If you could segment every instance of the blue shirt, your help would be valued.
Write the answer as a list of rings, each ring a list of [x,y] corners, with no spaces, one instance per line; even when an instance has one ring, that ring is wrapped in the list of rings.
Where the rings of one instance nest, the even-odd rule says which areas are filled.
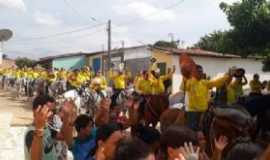
[[[96,146],[96,133],[97,129],[95,128],[94,127],[91,131],[91,134],[86,139],[82,140],[78,139],[80,138],[75,138],[72,148],[72,152],[73,154],[74,160],[93,160],[90,153]]]

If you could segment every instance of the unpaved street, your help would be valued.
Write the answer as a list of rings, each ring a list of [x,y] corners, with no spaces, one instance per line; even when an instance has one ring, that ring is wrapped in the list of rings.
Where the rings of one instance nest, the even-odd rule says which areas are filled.
[[[32,113],[31,106],[31,102],[25,97],[16,98],[15,91],[6,91],[0,90],[0,113],[2,116],[3,118],[3,114],[11,114],[12,116],[11,126],[26,126],[32,123]]]

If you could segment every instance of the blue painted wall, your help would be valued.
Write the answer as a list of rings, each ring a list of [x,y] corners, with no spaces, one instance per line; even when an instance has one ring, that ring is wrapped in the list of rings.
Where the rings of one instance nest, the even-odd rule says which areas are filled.
[[[71,57],[57,58],[53,60],[53,68],[59,68],[57,69],[63,68],[68,70],[73,69],[79,69],[85,66],[86,62],[86,57],[84,56],[75,56]]]
[[[101,59],[99,58],[94,58],[92,64],[94,65],[92,66],[95,73],[99,71],[101,68]]]

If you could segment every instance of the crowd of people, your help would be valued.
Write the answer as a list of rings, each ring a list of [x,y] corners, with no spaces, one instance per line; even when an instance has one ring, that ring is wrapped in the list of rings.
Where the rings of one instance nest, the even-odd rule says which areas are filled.
[[[160,71],[154,64],[147,70],[143,71],[133,78],[129,72],[122,69],[115,71],[110,70],[107,74],[102,75],[100,71],[94,73],[91,69],[86,67],[81,70],[67,71],[63,69],[50,71],[39,68],[8,69],[0,71],[3,89],[17,87],[18,96],[22,93],[28,96],[34,96],[33,105],[33,125],[25,135],[25,153],[26,159],[39,160],[68,160],[68,151],[71,151],[73,160],[211,160],[238,160],[242,159],[249,160],[270,160],[270,145],[268,148],[269,139],[263,139],[253,132],[256,128],[251,122],[259,117],[254,117],[234,106],[244,95],[243,86],[248,84],[245,74],[245,70],[233,67],[220,78],[213,80],[207,78],[202,66],[198,65],[180,64],[183,76],[183,80],[180,89],[184,96],[185,109],[171,108],[168,103],[164,110],[160,110],[159,104],[151,103],[165,97],[169,99],[171,92],[170,88],[173,75],[176,67],[171,68],[164,75],[160,75]],[[102,99],[99,103],[95,114],[78,114],[75,103],[71,100],[67,100],[58,108],[54,94],[59,94],[72,89],[80,90],[83,86],[101,95]],[[254,97],[263,96],[265,90],[270,89],[269,82],[260,82],[259,75],[255,74],[253,80],[249,83],[251,91],[249,96]],[[117,97],[130,86],[134,88],[134,92],[126,97],[122,104],[117,103]],[[148,117],[158,119],[160,124],[147,123]],[[106,91],[112,81],[113,94],[109,97]],[[216,92],[213,98],[212,91],[215,87]],[[59,85],[61,91],[54,91]],[[221,105],[226,107],[217,109]]]

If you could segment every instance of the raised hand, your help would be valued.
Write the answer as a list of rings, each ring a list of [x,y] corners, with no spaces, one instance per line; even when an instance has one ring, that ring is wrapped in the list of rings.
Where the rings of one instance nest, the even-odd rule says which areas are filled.
[[[228,138],[225,136],[221,136],[217,139],[215,139],[215,148],[219,151],[223,151],[224,149],[228,144]]]
[[[181,153],[180,155],[184,156],[183,157],[181,157],[182,160],[183,158],[184,157],[184,160],[198,160],[199,158],[199,154],[200,148],[198,147],[195,151],[194,148],[191,142],[190,143],[186,143],[183,145],[185,146],[180,148]]]
[[[34,112],[34,123],[35,127],[37,130],[41,130],[44,129],[45,126],[48,120],[48,119],[52,114],[52,113],[47,105],[43,105],[45,106],[39,106]]]
[[[72,101],[65,101],[63,107],[62,106],[62,111],[64,115],[65,116],[69,116],[73,115],[74,112],[76,108],[74,102]]]
[[[104,152],[105,148],[104,150],[104,147],[99,147],[96,153],[96,160],[105,160],[106,158]]]

